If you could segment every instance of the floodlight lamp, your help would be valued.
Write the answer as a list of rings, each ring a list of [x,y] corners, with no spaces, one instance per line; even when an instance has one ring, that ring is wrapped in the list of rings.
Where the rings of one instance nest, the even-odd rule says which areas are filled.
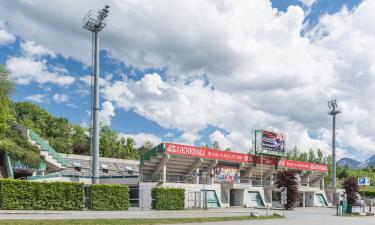
[[[105,8],[108,9],[111,7],[109,5],[105,5]]]

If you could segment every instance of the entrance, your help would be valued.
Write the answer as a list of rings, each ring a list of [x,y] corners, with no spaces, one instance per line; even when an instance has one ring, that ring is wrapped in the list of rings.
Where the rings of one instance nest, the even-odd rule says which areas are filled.
[[[230,206],[235,206],[235,200],[234,202],[235,194],[235,190],[234,189],[230,189]]]
[[[250,201],[251,207],[255,207],[264,208],[265,206],[264,202],[259,192],[257,191],[249,191]]]
[[[317,205],[315,205],[319,207],[323,207],[328,206],[328,204],[326,200],[323,195],[324,194],[317,194],[315,195],[317,199],[316,203],[317,201]]]

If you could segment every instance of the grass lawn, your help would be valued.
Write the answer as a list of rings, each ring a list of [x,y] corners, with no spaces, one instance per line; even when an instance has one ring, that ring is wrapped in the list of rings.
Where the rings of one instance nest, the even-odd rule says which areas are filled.
[[[229,221],[254,220],[267,219],[271,219],[284,218],[278,215],[274,215],[272,216],[262,216],[258,218],[246,216],[219,217],[195,218],[166,218],[144,219],[90,219],[68,220],[0,220],[0,225],[82,225],[103,224],[114,225],[112,224],[127,225],[146,225],[163,224],[186,223],[214,222]]]

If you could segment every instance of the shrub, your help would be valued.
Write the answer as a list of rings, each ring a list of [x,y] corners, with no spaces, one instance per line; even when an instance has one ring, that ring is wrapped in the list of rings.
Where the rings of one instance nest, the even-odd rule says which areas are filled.
[[[275,184],[277,188],[283,188],[281,187],[287,188],[287,203],[286,203],[284,208],[289,209],[293,208],[295,203],[298,199],[298,192],[297,181],[296,172],[294,171],[279,171],[277,174]]]
[[[180,210],[184,208],[185,198],[185,190],[180,188],[167,188],[164,187],[160,188],[156,188],[152,189],[152,207],[153,209],[162,210]]]
[[[358,179],[354,177],[349,177],[345,179],[343,183],[343,187],[347,196],[347,200],[349,205],[351,205],[355,204],[355,203],[358,198],[359,188],[358,183]]]
[[[129,206],[129,190],[128,186],[123,185],[105,184],[96,184],[88,186],[87,193],[91,199],[91,209],[96,210],[128,210]]]
[[[36,210],[82,210],[84,207],[84,187],[82,183],[52,182],[48,183],[42,182],[33,182],[20,180],[2,179],[0,182],[0,200],[2,209],[13,209]]]

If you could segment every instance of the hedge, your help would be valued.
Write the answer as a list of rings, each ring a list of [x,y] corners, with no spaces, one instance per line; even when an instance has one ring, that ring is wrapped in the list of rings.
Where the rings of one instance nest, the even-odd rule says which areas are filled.
[[[129,190],[128,186],[123,185],[107,184],[96,184],[88,186],[87,185],[87,189],[86,193],[88,198],[90,199],[88,208],[95,210],[128,210],[129,206]]]
[[[81,183],[55,182],[33,182],[21,180],[3,179],[0,182],[0,205],[2,209],[36,210],[82,210],[84,207],[84,185]]]
[[[185,190],[180,188],[170,188],[162,187],[160,188],[153,188],[152,191],[152,208],[158,210],[179,210],[184,209],[185,197]]]

